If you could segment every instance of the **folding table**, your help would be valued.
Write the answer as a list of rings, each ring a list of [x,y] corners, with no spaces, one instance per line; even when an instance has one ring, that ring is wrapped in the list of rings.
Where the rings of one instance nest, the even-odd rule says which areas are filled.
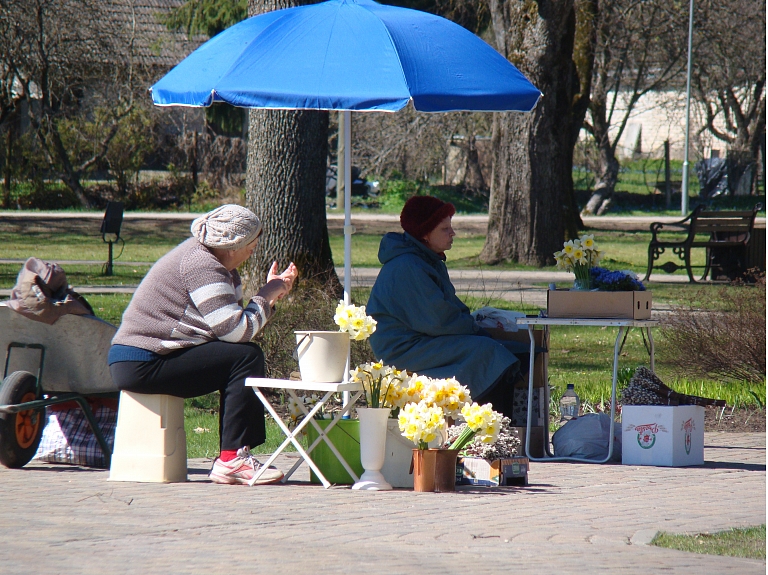
[[[517,324],[527,326],[530,342],[530,356],[525,455],[532,461],[574,461],[586,463],[604,463],[610,461],[613,453],[614,441],[614,434],[610,432],[607,457],[602,460],[596,460],[574,457],[554,457],[551,453],[549,447],[549,419],[545,416],[545,457],[532,457],[530,453],[530,442],[532,422],[533,395],[534,355],[535,344],[534,339],[534,326],[541,325],[547,331],[551,325],[567,326],[618,327],[614,351],[610,418],[613,423],[615,416],[618,369],[618,361],[621,345],[622,335],[632,327],[640,328],[647,334],[649,345],[650,364],[651,370],[655,371],[654,344],[651,329],[659,325],[659,320],[642,320],[611,318],[561,318],[528,317],[516,319]],[[549,405],[549,388],[545,386],[546,390],[545,405]]]
[[[277,457],[290,443],[294,445],[301,457],[285,475],[282,480],[284,484],[301,464],[304,460],[327,489],[332,484],[327,480],[309,455],[321,440],[325,442],[347,472],[357,482],[359,478],[326,435],[349,411],[363,392],[363,386],[357,383],[327,383],[265,378],[246,378],[245,385],[253,387],[256,394],[286,436],[285,440],[264,464],[262,469],[256,473],[250,482],[252,486],[267,468],[275,461]],[[305,416],[292,432],[285,424],[268,399],[262,392],[262,388],[283,389],[294,399]],[[314,417],[323,408],[333,395],[341,392],[356,392],[336,415],[324,430],[317,424]],[[324,392],[323,396],[309,411],[296,394],[298,390]],[[308,424],[313,425],[318,434],[317,439],[305,450],[296,438]]]

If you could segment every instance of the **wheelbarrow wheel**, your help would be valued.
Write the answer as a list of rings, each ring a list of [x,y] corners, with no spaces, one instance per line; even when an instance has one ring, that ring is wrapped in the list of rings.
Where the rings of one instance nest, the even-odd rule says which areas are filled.
[[[34,456],[38,448],[43,432],[45,416],[45,408],[39,408],[13,413],[4,412],[0,413],[0,463],[9,468],[20,468],[27,464]],[[22,371],[16,371],[5,378],[0,387],[0,405],[18,405],[37,399],[36,377],[30,373]]]

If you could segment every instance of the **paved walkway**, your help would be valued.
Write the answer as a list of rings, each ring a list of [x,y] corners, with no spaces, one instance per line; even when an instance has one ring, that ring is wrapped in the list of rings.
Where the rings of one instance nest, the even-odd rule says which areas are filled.
[[[458,294],[472,296],[482,299],[501,299],[512,302],[520,302],[544,308],[548,305],[546,291],[549,283],[568,283],[573,281],[573,274],[568,272],[546,271],[454,270],[450,270],[450,275]],[[372,287],[379,272],[379,268],[352,268],[352,287]],[[137,285],[123,285],[121,286],[73,286],[76,291],[82,294],[133,293],[136,289]],[[655,285],[666,283],[687,283],[688,276],[659,274],[650,278],[654,281],[644,282],[651,291]],[[87,264],[99,265],[103,262],[67,261],[57,262],[66,269],[66,265]],[[0,289],[0,297],[9,297],[12,289]],[[23,264],[23,260],[0,260],[0,264],[5,263]],[[343,281],[344,268],[337,268],[338,277]],[[653,305],[655,311],[664,311],[664,307],[657,303]]]
[[[706,433],[704,467],[670,468],[552,463],[532,463],[527,487],[478,488],[459,487],[457,493],[360,492],[340,487],[327,489],[307,483],[308,471],[304,464],[288,484],[256,487],[214,485],[207,480],[208,460],[189,460],[189,482],[181,484],[108,483],[106,471],[59,465],[31,464],[20,470],[0,469],[0,572],[6,575],[34,572],[44,574],[228,574],[232,573],[299,574],[365,573],[369,575],[499,573],[714,574],[765,574],[765,561],[690,554],[646,545],[657,531],[698,533],[766,523],[765,434]],[[295,456],[281,456],[279,466],[287,470]]]

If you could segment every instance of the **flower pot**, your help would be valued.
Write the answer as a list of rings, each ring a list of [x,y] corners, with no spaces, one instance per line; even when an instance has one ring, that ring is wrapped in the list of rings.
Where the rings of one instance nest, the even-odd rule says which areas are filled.
[[[359,420],[351,419],[341,419],[328,433],[328,438],[333,444],[355,473],[359,476],[364,472],[360,460]],[[355,482],[325,442],[321,441],[309,455],[329,482],[338,485],[350,485]],[[310,423],[306,427],[308,444],[312,444],[317,439],[318,433]],[[316,484],[322,483],[311,469],[310,472],[310,482]],[[330,419],[316,421],[324,431],[330,423]]]
[[[381,471],[388,483],[397,488],[414,488],[414,475],[409,471],[412,463],[414,443],[402,436],[397,419],[387,419],[387,428],[385,460]],[[447,424],[435,440],[429,444],[431,448],[444,445],[447,440]]]
[[[414,491],[425,492],[455,492],[456,476],[456,466],[458,450],[442,449],[413,449],[413,461]]]
[[[360,461],[365,470],[358,481],[352,488],[356,490],[391,490],[392,486],[385,479],[380,470],[384,462],[387,430],[387,422],[390,412],[390,408],[369,408],[357,407],[357,412],[360,424]]]
[[[337,383],[343,381],[350,348],[349,334],[342,332],[320,331],[296,331],[297,345],[296,354],[302,379],[304,381]]]

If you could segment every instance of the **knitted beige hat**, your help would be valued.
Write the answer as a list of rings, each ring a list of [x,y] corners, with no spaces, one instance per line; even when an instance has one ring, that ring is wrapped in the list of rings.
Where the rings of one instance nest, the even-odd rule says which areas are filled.
[[[228,204],[219,207],[193,221],[191,227],[191,232],[198,241],[206,247],[230,250],[235,250],[249,245],[259,234],[261,230],[261,222],[253,212],[241,206]]]

